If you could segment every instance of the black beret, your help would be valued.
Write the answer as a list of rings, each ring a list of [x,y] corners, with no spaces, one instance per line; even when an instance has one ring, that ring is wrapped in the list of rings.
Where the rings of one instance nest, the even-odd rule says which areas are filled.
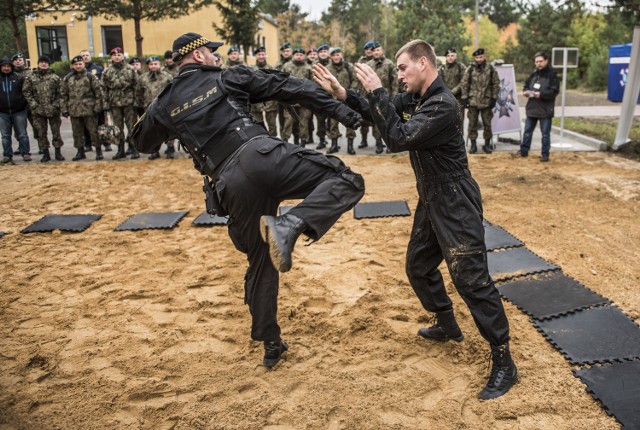
[[[262,47],[258,47],[253,50],[253,54],[254,56],[259,53],[262,52],[266,52],[266,51],[265,47],[260,46]]]
[[[141,63],[141,60],[137,57],[133,57],[129,60],[129,64],[140,63]]]
[[[280,51],[282,51],[286,49],[290,49],[291,48],[291,44],[287,42],[286,42],[280,47]]]
[[[164,52],[164,58],[167,59],[172,58],[172,51],[168,50]]]
[[[339,53],[341,52],[341,48],[337,47],[335,47],[330,50],[330,55],[333,55],[335,53]]]
[[[48,62],[46,63],[51,64],[51,61],[49,57],[45,55],[41,55],[38,59],[38,63],[43,62]]]
[[[24,58],[24,55],[22,53],[18,53],[14,55],[13,55],[11,59],[11,61],[13,61],[20,58]]]
[[[305,54],[305,50],[303,48],[299,47],[295,48],[292,52],[295,54],[296,53],[300,53]]]
[[[318,47],[318,52],[320,51],[327,50],[327,52],[330,48],[328,44],[323,44]]]
[[[447,55],[451,53],[456,53],[456,49],[452,47],[451,47],[446,50],[445,55]]]
[[[227,54],[229,54],[233,52],[240,52],[239,48],[236,46],[232,46],[228,49]]]
[[[77,62],[84,62],[82,56],[78,55],[71,59],[71,63],[73,64]]]
[[[482,48],[478,48],[471,54],[474,56],[484,55],[485,54],[485,50]]]
[[[199,34],[190,32],[182,35],[174,40],[172,48],[173,55],[173,59],[177,61],[194,50],[204,46],[210,49],[214,50],[223,45],[221,42],[213,42],[204,37]]]

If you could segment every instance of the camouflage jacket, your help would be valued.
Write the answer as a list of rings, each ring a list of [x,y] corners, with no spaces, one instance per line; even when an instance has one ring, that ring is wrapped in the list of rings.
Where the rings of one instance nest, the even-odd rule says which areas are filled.
[[[267,112],[277,110],[278,106],[276,101],[271,100],[265,102],[252,105],[252,110],[259,112]],[[255,70],[268,69],[272,69],[274,68],[266,63],[261,63],[255,62],[257,63],[251,68]]]
[[[14,72],[21,76],[25,78],[34,72],[34,71],[28,68],[21,67],[23,68],[14,67]]]
[[[460,100],[462,93],[461,88],[461,84],[466,70],[464,64],[460,63],[456,61],[457,62],[451,63],[446,63],[440,66],[438,70],[439,75],[443,80],[445,84],[451,91],[456,98]]]
[[[285,60],[281,57],[277,64],[275,65],[275,69],[282,72],[284,65],[292,61],[292,58],[289,58]]]
[[[171,66],[169,66],[165,64],[162,68],[162,72],[163,71],[174,77],[178,74],[179,70],[179,68],[176,63]]]
[[[312,78],[311,70],[311,66],[304,61],[300,63],[293,61],[288,61],[283,67],[282,71],[294,77],[308,79]]]
[[[464,75],[461,86],[461,97],[463,101],[468,100],[470,106],[481,109],[489,107],[492,99],[497,99],[499,93],[500,81],[497,72],[494,67],[485,61],[479,65],[475,63],[471,64],[467,69]]]
[[[244,65],[245,63],[240,59],[236,61],[232,61],[229,59],[228,58],[222,66],[223,69],[226,69],[240,65]]]
[[[61,90],[61,78],[50,69],[45,70],[38,70],[29,74],[25,79],[23,89],[23,93],[29,105],[30,111],[34,114],[47,117],[54,117],[60,115]]]
[[[141,108],[146,109],[167,84],[172,80],[172,76],[161,70],[157,72],[147,72],[141,75],[136,84],[134,106],[137,108]]]
[[[330,57],[329,57],[325,59],[321,59],[319,58],[313,63],[316,64],[318,63],[326,67],[328,67],[331,62]]]
[[[94,75],[85,70],[80,72],[72,71],[64,77],[61,88],[62,98],[61,108],[63,113],[67,113],[73,117],[82,117],[95,115],[103,110],[103,94],[99,79]]]
[[[332,75],[335,76],[339,83],[346,89],[355,89],[358,81],[355,71],[352,65],[343,60],[343,61],[338,64],[333,63],[335,62],[330,62],[327,68]]]
[[[119,107],[132,106],[134,103],[135,85],[138,78],[136,71],[131,65],[122,62],[120,63],[115,63],[104,72],[101,80],[105,103],[105,109],[109,109],[113,107]]]
[[[383,56],[378,59],[373,59],[367,63],[376,73],[380,79],[383,87],[389,94],[391,98],[396,95],[398,91],[398,79],[395,64],[384,56]]]

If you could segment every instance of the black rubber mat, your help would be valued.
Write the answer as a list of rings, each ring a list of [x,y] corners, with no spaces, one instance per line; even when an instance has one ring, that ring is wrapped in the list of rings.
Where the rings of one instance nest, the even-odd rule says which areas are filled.
[[[485,221],[484,223],[485,229],[485,242],[487,250],[490,251],[497,249],[519,247],[523,245],[523,243],[500,227],[489,223]]]
[[[228,217],[212,216],[205,211],[196,217],[192,223],[197,226],[208,226],[227,225],[228,221]]]
[[[390,201],[386,202],[359,203],[354,207],[354,216],[356,219],[385,217],[398,216],[410,216],[411,212],[406,201]]]
[[[501,251],[487,253],[489,271],[491,276],[497,280],[505,280],[521,276],[529,275],[558,269],[556,265],[549,263],[522,246],[521,248],[514,248]]]
[[[176,226],[181,219],[188,214],[188,211],[181,211],[177,212],[147,213],[134,215],[113,230],[118,231],[133,230],[154,229],[170,229]]]
[[[575,375],[580,378],[594,398],[600,401],[608,414],[613,416],[622,424],[624,429],[640,430],[640,361],[631,361],[596,367],[579,369],[574,371]]]
[[[640,358],[640,328],[616,307],[603,306],[584,310],[571,314],[543,321],[533,320],[535,326],[571,363],[580,365],[620,361]]]
[[[6,232],[0,231],[0,238],[4,237],[3,236],[7,234]]]
[[[46,215],[39,220],[22,230],[21,233],[44,232],[50,232],[56,230],[74,232],[81,232],[85,230],[95,221],[101,218],[103,215],[95,214],[80,214],[78,215]]]
[[[512,281],[497,286],[501,295],[529,315],[538,319],[545,319],[566,314],[595,305],[610,304],[609,300],[590,290],[575,280],[565,275],[560,271],[537,274],[532,278]]]

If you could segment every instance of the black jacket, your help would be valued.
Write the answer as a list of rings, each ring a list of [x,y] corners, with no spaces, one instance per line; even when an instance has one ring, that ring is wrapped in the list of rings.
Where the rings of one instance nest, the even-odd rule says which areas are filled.
[[[361,121],[361,117],[342,103],[334,99],[311,80],[290,77],[286,74],[272,70],[253,70],[246,66],[238,66],[225,70],[215,67],[188,64],[165,88],[152,103],[133,129],[132,137],[137,150],[149,153],[156,152],[165,141],[178,138],[204,170],[208,174],[241,144],[258,134],[268,134],[262,125],[257,123],[250,111],[250,104],[273,100],[291,104],[299,104],[316,112],[328,114],[348,127],[357,127]]]
[[[12,71],[10,74],[0,73],[0,112],[7,114],[12,114],[26,110],[28,105],[27,101],[23,94],[24,77]]]
[[[558,77],[555,71],[550,65],[540,70],[535,70],[526,80],[524,86],[524,91],[540,91],[540,98],[529,97],[526,106],[526,116],[534,118],[552,118],[554,114],[555,99],[559,92],[559,82]]]

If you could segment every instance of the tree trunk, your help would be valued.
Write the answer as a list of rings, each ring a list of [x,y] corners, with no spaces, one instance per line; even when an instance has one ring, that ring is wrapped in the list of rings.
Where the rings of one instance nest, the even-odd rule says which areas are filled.
[[[141,60],[143,57],[143,51],[142,47],[143,37],[141,34],[140,25],[140,20],[141,20],[139,16],[138,16],[134,18],[135,35],[136,45],[136,54]]]
[[[18,53],[23,53],[23,45],[21,36],[17,21],[18,17],[12,15],[11,18],[10,18],[13,30],[13,34],[16,42],[17,48]]]

